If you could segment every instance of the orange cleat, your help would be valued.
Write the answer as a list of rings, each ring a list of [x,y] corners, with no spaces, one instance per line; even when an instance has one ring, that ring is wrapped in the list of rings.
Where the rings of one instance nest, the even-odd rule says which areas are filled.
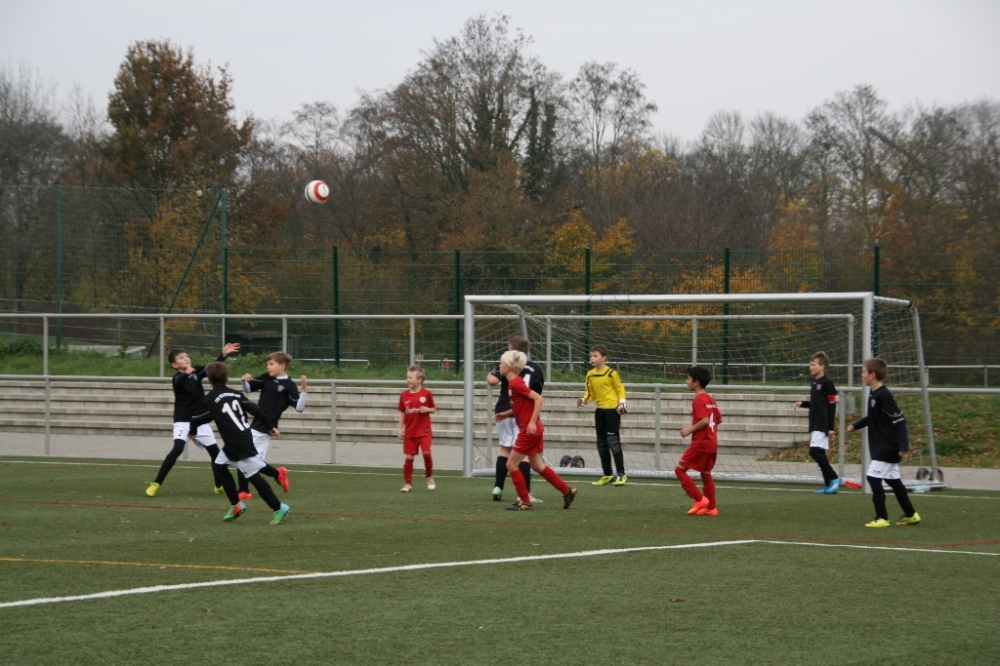
[[[717,516],[719,515],[717,507],[710,509],[706,507],[700,510],[694,515],[703,516]]]
[[[688,511],[688,515],[698,515],[699,511],[707,508],[710,501],[707,497],[703,496],[701,499],[693,503],[690,510]]]
[[[238,494],[238,499],[242,501],[244,501],[252,499],[252,494],[246,491],[240,491]]]
[[[277,468],[278,476],[278,481],[282,488],[286,494],[289,490],[289,483],[287,469],[284,467]]]

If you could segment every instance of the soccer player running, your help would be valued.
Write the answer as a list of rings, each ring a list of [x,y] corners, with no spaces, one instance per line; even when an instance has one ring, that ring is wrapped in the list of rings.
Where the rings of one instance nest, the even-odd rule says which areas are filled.
[[[224,520],[228,522],[236,519],[246,511],[246,504],[239,498],[236,484],[226,466],[234,464],[255,488],[273,512],[271,524],[280,524],[289,511],[289,505],[280,502],[267,482],[259,473],[267,464],[257,452],[246,413],[253,414],[267,428],[270,435],[277,437],[281,434],[273,425],[260,407],[251,401],[242,392],[226,387],[229,376],[227,366],[219,361],[206,366],[206,374],[213,388],[202,400],[201,409],[191,418],[190,431],[192,438],[198,427],[205,426],[214,420],[223,441],[223,446],[213,464],[227,497],[232,505]]]
[[[711,379],[711,372],[703,366],[692,366],[687,371],[686,387],[695,394],[692,404],[692,425],[680,430],[682,439],[692,435],[692,441],[682,455],[674,471],[684,490],[694,501],[687,515],[697,515],[718,516],[715,484],[711,473],[716,463],[718,446],[717,435],[717,427],[722,421],[722,416],[714,399],[705,390]],[[699,490],[688,474],[688,469],[699,472],[702,480],[703,492]]]
[[[495,480],[492,496],[494,501],[501,501],[507,474],[507,462],[518,434],[518,427],[510,407],[507,378],[502,375],[499,365],[487,375],[487,383],[494,386],[499,385],[499,394],[495,406],[494,420],[497,432],[500,451],[496,461]],[[544,375],[540,366],[528,360],[519,375],[530,389],[541,395],[544,388]],[[527,355],[530,350],[530,342],[522,335],[513,335],[508,338],[508,350],[517,350]],[[525,460],[520,463],[519,467],[530,496],[530,464]],[[531,495],[531,503],[539,503],[543,501]]]
[[[577,490],[568,486],[542,458],[544,447],[544,428],[539,416],[544,401],[541,395],[529,389],[524,380],[519,376],[527,361],[525,353],[509,349],[500,359],[500,372],[507,378],[510,403],[519,431],[507,463],[507,468],[519,498],[508,510],[531,510],[533,506],[523,475],[518,466],[527,458],[532,469],[539,474],[562,494],[564,501],[564,509],[568,509],[576,497]]]
[[[825,352],[820,351],[812,355],[809,362],[809,372],[813,378],[810,389],[810,399],[806,401],[798,401],[793,404],[793,409],[808,408],[809,414],[810,447],[809,453],[819,466],[824,480],[824,488],[817,490],[814,494],[836,494],[842,480],[832,467],[827,457],[830,441],[834,434],[836,411],[837,391],[832,381],[826,374],[830,359]]]
[[[204,366],[193,366],[188,352],[182,348],[175,348],[168,353],[168,362],[176,371],[171,383],[175,399],[173,414],[173,449],[166,456],[154,481],[149,484],[145,492],[147,496],[154,497],[184,449],[189,437],[189,424],[193,410],[197,409],[205,394],[202,382],[206,375]],[[214,434],[209,426],[205,426],[196,430],[195,443],[204,448],[213,461],[218,455],[219,451]],[[239,351],[240,347],[239,343],[230,343],[225,345],[222,354],[216,359],[221,363],[230,355]],[[216,495],[224,493],[220,482],[216,477],[215,488]]]
[[[243,388],[246,393],[260,391],[261,395],[258,404],[274,428],[278,427],[281,415],[290,406],[300,413],[305,412],[307,397],[307,376],[300,375],[301,393],[287,374],[287,369],[292,360],[291,356],[284,352],[274,352],[265,357],[266,372],[255,378],[248,373],[241,378]],[[252,435],[256,449],[261,458],[266,460],[271,437],[262,420],[256,417],[251,425]],[[267,465],[260,473],[275,479],[282,487],[285,493],[289,491],[289,482],[286,468]],[[247,479],[238,470],[239,499],[244,500],[252,499]]]

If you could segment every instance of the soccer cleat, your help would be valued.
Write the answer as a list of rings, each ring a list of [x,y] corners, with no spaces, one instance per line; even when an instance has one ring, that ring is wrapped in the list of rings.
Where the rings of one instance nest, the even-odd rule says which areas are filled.
[[[506,510],[515,511],[520,511],[533,510],[533,505],[529,503],[525,503],[520,500],[507,507]]]
[[[578,492],[577,489],[570,487],[568,492],[563,495],[564,503],[564,509],[568,509],[575,499]]]
[[[703,496],[700,500],[695,501],[688,512],[687,511],[688,515],[697,515],[700,510],[708,507],[709,501],[707,497]]]
[[[841,479],[841,483],[845,488],[854,489],[861,489],[861,484],[857,482],[848,480]]]
[[[436,484],[433,478],[428,478],[427,481],[427,489],[430,490],[435,490],[436,488]]]
[[[592,482],[591,486],[592,485],[597,486],[602,486],[610,484],[615,478],[614,476],[602,476],[598,481]]]
[[[247,491],[240,491],[238,494],[238,499],[242,501],[248,500],[252,499],[252,494]]]
[[[499,487],[495,486],[492,492],[492,496],[494,501],[502,501],[502,495],[504,490]]]
[[[913,515],[908,517],[904,515],[895,523],[900,526],[907,525],[915,525],[920,523],[921,519],[918,513],[915,512]]]
[[[838,478],[831,480],[828,486],[824,490],[825,494],[838,494],[838,489],[842,482],[841,478]]]
[[[287,515],[290,510],[289,504],[281,503],[279,509],[273,512],[272,516],[271,525],[276,525],[281,524],[284,519]]]
[[[706,507],[699,510],[695,515],[702,516],[717,516],[719,515],[717,507],[709,509],[706,505]]]
[[[409,483],[405,483],[400,492],[405,493],[410,493],[412,489],[412,485]]]
[[[877,518],[872,521],[865,524],[864,526],[868,528],[885,528],[890,527],[891,523],[886,519],[881,518]]]
[[[613,485],[617,487],[624,486],[628,480],[627,475],[622,474],[615,477]]]
[[[286,494],[289,490],[289,486],[288,473],[286,467],[277,468],[278,477],[278,481],[282,488]]]
[[[814,490],[814,494],[820,495],[827,494],[828,487],[824,487],[815,491]]]
[[[544,501],[544,500],[537,498],[532,495],[529,494],[529,498],[532,504],[541,503],[545,502]]]
[[[218,495],[222,495],[226,493],[225,492],[224,488],[220,486],[216,486],[214,489],[214,494]]]
[[[145,492],[148,497],[155,497],[159,488],[160,488],[160,484],[155,482],[151,482]]]
[[[233,521],[241,515],[246,511],[246,505],[241,501],[235,505],[231,506],[231,507],[223,519],[224,521],[229,522]]]

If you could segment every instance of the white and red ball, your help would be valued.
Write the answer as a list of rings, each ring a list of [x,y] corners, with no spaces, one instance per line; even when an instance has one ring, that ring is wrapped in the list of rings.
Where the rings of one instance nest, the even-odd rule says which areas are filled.
[[[328,200],[330,193],[329,186],[323,181],[319,180],[315,180],[308,183],[305,188],[305,197],[310,203],[318,205],[324,203]]]

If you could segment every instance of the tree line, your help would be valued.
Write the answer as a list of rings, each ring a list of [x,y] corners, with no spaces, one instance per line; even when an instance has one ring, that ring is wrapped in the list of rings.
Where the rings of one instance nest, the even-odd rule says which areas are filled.
[[[0,66],[0,231],[7,245],[0,277],[0,298],[21,298],[33,272],[48,270],[38,252],[51,234],[51,207],[42,204],[53,184],[133,189],[138,212],[107,233],[122,237],[125,268],[158,265],[176,235],[196,237],[204,221],[204,206],[193,204],[190,192],[227,190],[230,245],[267,248],[336,246],[356,253],[531,250],[555,252],[594,248],[625,251],[714,250],[722,247],[797,250],[883,247],[896,254],[1000,252],[1000,103],[990,99],[948,107],[915,105],[895,113],[870,85],[839,92],[800,119],[722,111],[709,118],[699,140],[685,144],[654,129],[655,100],[648,99],[640,73],[611,63],[587,62],[572,77],[552,70],[530,52],[531,38],[511,26],[507,16],[470,17],[457,35],[436,41],[396,86],[364,93],[354,107],[342,109],[322,100],[300,106],[288,119],[237,118],[232,98],[233,79],[226,68],[198,62],[193,52],[166,40],[136,41],[128,47],[105,107],[74,91],[63,104],[38,74],[23,66]],[[315,208],[302,199],[303,184],[317,177],[329,183],[332,193],[328,204]]]

